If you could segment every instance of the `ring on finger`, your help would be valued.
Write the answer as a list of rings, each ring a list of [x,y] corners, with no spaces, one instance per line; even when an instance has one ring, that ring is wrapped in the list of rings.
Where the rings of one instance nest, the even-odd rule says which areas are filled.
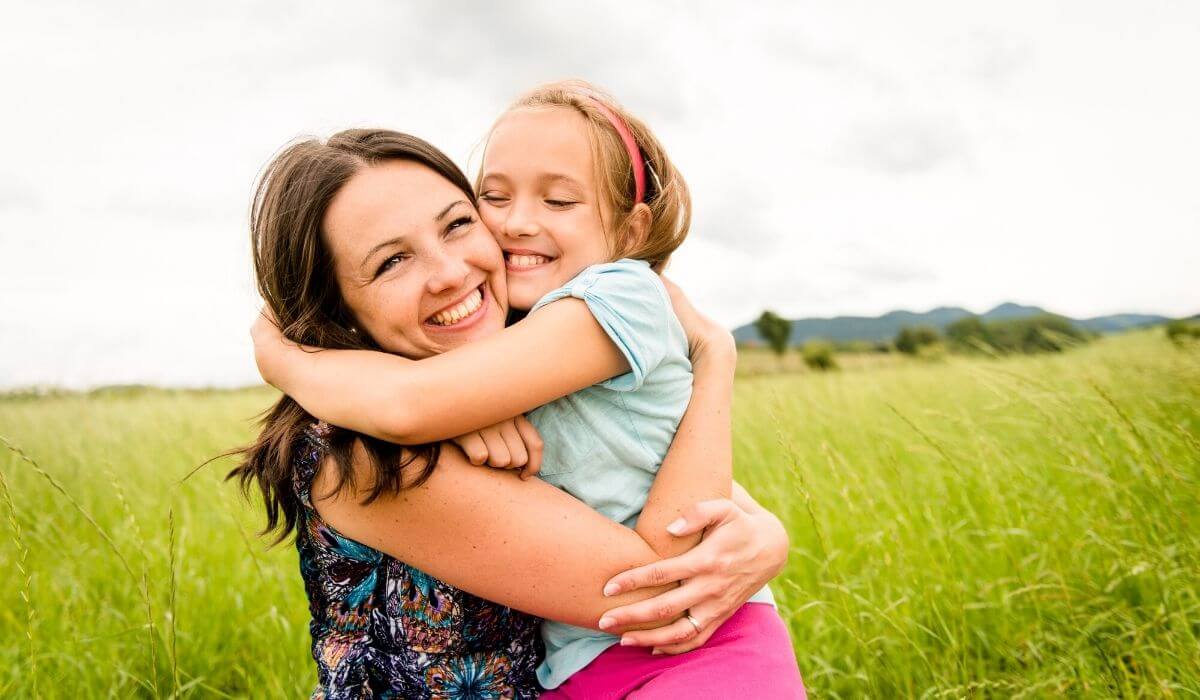
[[[696,618],[689,611],[685,615],[685,619],[694,627],[697,634],[700,634],[702,631],[702,626]]]

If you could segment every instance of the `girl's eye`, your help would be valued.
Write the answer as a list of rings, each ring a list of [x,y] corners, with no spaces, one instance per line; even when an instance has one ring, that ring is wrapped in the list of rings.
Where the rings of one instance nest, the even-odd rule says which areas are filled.
[[[482,201],[492,205],[500,205],[506,202],[508,198],[499,193],[493,192],[485,192],[479,196],[480,201]]]
[[[578,203],[577,202],[568,200],[546,199],[545,203],[552,207],[557,208],[565,208]]]
[[[407,256],[403,254],[397,254],[383,261],[376,272],[376,278],[382,275],[404,260]]]

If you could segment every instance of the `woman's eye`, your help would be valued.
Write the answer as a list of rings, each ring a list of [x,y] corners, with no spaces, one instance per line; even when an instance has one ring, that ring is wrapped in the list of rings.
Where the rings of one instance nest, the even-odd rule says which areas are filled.
[[[458,230],[469,226],[474,223],[475,219],[470,216],[462,216],[452,221],[447,225],[446,232],[448,235]]]
[[[382,275],[404,260],[406,256],[400,254],[396,254],[383,261],[377,270],[376,277],[378,277]]]

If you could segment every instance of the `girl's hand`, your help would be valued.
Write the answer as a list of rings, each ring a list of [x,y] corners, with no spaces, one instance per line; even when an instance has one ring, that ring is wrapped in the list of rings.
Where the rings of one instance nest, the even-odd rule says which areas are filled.
[[[603,591],[607,596],[642,588],[680,582],[679,586],[650,599],[609,610],[602,618],[600,627],[612,629],[658,621],[675,620],[670,624],[656,629],[626,632],[621,639],[622,646],[653,646],[655,653],[678,654],[702,646],[719,627],[756,592],[780,571],[786,562],[789,542],[786,530],[774,515],[760,508],[750,513],[730,499],[720,499],[695,504],[667,529],[674,535],[681,536],[704,530],[702,543],[686,553],[627,571],[610,580]],[[686,617],[689,613],[699,624],[699,632]]]
[[[522,415],[479,430],[452,439],[463,451],[471,463],[479,466],[486,465],[495,468],[521,470],[521,479],[528,479],[540,471],[543,449],[542,439],[532,424]]]

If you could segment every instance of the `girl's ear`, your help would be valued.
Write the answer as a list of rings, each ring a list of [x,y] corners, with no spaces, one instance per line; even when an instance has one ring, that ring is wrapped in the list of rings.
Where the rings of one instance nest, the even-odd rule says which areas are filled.
[[[653,216],[649,207],[644,203],[638,203],[633,209],[626,221],[624,234],[627,251],[635,251],[641,249],[645,244],[653,222]]]

